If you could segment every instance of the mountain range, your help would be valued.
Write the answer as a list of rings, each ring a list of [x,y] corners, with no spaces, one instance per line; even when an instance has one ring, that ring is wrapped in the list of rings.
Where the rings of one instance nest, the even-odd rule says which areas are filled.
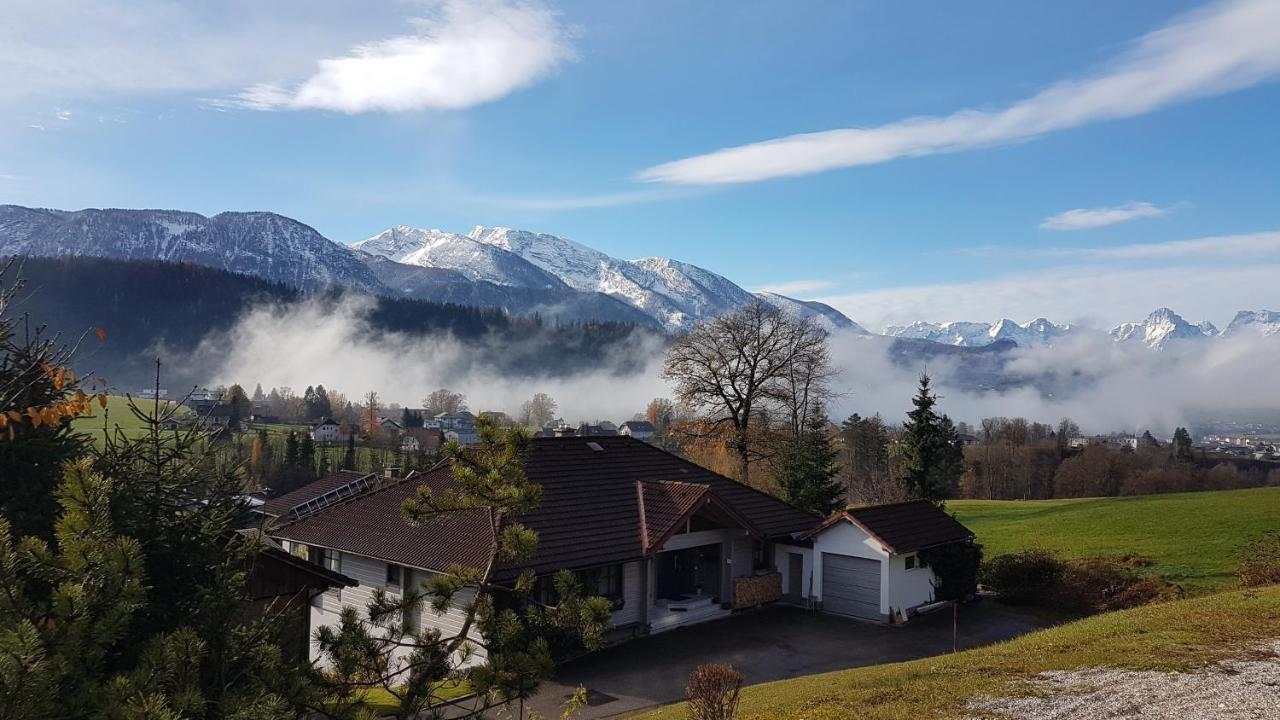
[[[710,270],[670,258],[619,259],[564,237],[509,228],[476,226],[467,235],[400,225],[349,245],[334,242],[301,222],[270,212],[225,212],[209,217],[185,211],[98,209],[70,211],[0,205],[0,256],[85,257],[193,263],[253,276],[310,292],[335,285],[380,296],[497,309],[516,314],[539,314],[560,319],[618,321],[676,332],[760,298],[790,314],[814,319],[827,330],[866,335],[868,331],[830,305],[766,292],[752,293]],[[959,347],[1050,346],[1070,336],[1103,331],[1039,318],[1023,325],[1005,318],[996,322],[921,322],[885,328],[884,335],[905,341],[923,341]],[[1210,322],[1191,323],[1167,308],[1159,308],[1141,322],[1125,323],[1108,331],[1115,342],[1141,344],[1154,350],[1246,332],[1280,334],[1280,312],[1242,310],[1221,333]]]
[[[328,239],[301,222],[269,212],[226,212],[210,217],[184,211],[97,209],[70,211],[0,205],[0,256],[24,255],[54,257],[79,256],[195,263],[250,275],[310,291],[334,285],[385,296],[498,308],[517,314],[541,314],[569,320],[606,320],[650,325],[674,332],[751,302],[756,296],[723,277],[697,266],[667,258],[618,259],[563,237],[507,228],[476,227],[468,235],[398,226],[348,246]],[[854,328],[856,324],[829,306],[767,293],[761,297],[787,311],[814,317],[827,328]]]

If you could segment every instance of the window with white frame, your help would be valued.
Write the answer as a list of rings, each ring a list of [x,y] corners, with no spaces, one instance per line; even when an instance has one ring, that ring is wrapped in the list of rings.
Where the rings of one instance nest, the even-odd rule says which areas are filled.
[[[904,560],[906,570],[913,570],[919,568],[919,562],[916,554],[905,555]]]

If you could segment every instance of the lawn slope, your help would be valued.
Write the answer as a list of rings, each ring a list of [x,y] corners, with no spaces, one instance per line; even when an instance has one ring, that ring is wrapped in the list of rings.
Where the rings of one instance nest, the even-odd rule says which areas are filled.
[[[1266,640],[1280,637],[1280,586],[1255,590],[1226,592],[1096,616],[987,647],[934,658],[820,674],[744,688],[738,719],[816,720],[854,718],[861,720],[917,720],[964,717],[966,705],[972,698],[1015,695],[1026,690],[1025,680],[1043,671],[1104,667],[1144,670],[1187,670],[1238,654]],[[653,720],[675,720],[686,717],[684,705],[672,705],[644,715]]]
[[[1027,501],[952,501],[947,504],[961,522],[974,531],[987,557],[1034,547],[1050,549],[1068,557],[1135,554],[1153,561],[1151,571],[1195,594],[1233,587],[1242,546],[1265,530],[1280,528],[1280,487],[1239,490],[1128,497]]]

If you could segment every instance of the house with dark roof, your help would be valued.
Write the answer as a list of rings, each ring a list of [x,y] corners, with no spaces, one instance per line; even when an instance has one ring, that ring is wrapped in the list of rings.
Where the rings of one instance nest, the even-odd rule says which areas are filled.
[[[941,544],[972,541],[972,533],[929,502],[905,503],[852,510],[825,519],[628,436],[539,438],[532,441],[524,472],[543,489],[539,506],[513,519],[538,533],[537,554],[522,563],[497,566],[494,580],[513,583],[523,571],[533,571],[548,602],[554,602],[551,575],[564,568],[578,573],[588,591],[614,601],[612,624],[618,637],[653,633],[727,616],[734,611],[780,600],[870,620],[906,619],[914,608],[933,602],[933,573],[914,556],[919,550]],[[357,581],[358,586],[327,591],[313,610],[312,626],[336,623],[342,606],[364,607],[377,589],[396,594],[455,563],[480,569],[487,560],[492,537],[483,509],[440,513],[433,521],[414,526],[403,518],[400,506],[424,485],[438,493],[454,485],[450,465],[443,463],[422,473],[351,476],[345,485],[329,477],[266,504],[277,519],[271,534],[287,549]],[[437,626],[447,634],[460,628],[461,610],[438,615],[427,608],[412,623]]]
[[[622,423],[618,431],[621,435],[632,437],[638,440],[647,440],[653,437],[655,433],[655,428],[650,422],[644,421],[630,420]]]

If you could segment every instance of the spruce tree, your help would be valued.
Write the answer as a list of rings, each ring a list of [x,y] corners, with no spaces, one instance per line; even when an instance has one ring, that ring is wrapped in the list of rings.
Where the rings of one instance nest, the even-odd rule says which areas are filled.
[[[907,413],[909,419],[904,423],[901,450],[903,460],[901,481],[906,492],[913,498],[925,499],[940,505],[953,493],[963,472],[964,457],[957,432],[949,417],[935,413],[937,397],[930,389],[930,378],[922,374],[917,395],[912,400],[915,409]]]
[[[776,479],[784,499],[798,507],[824,516],[839,508],[843,503],[845,489],[838,479],[837,451],[832,447],[828,432],[829,421],[822,407],[814,404],[800,434],[786,440],[778,461],[779,470]]]
[[[1182,462],[1190,462],[1194,461],[1194,451],[1191,437],[1188,431],[1185,427],[1177,427],[1172,440],[1172,446],[1171,451],[1175,460]]]

